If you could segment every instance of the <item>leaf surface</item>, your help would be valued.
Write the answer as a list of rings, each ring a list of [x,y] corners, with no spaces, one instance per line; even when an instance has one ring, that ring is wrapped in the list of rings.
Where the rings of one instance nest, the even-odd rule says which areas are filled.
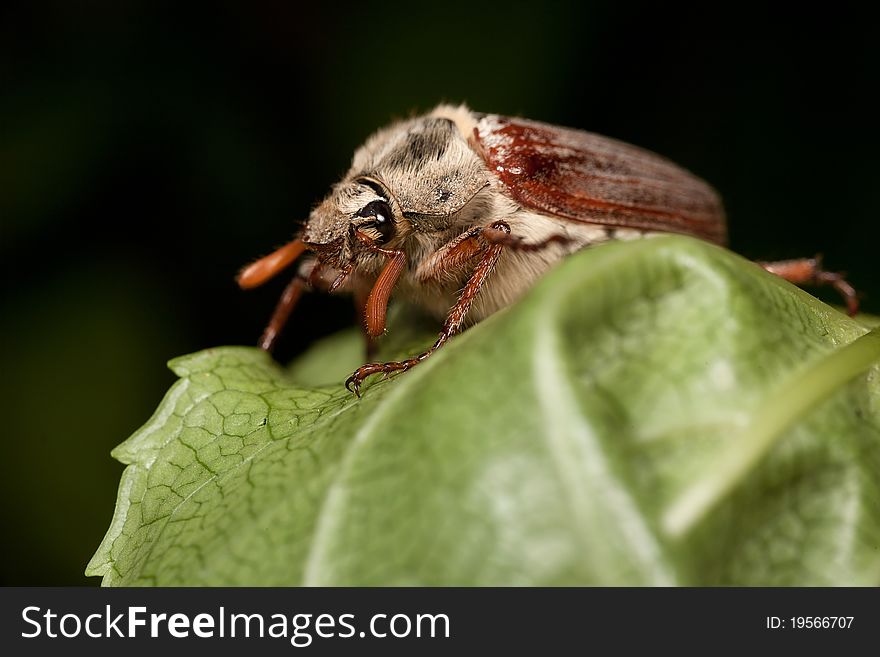
[[[880,335],[727,250],[688,237],[666,236],[596,247],[572,256],[542,279],[522,301],[463,333],[413,371],[370,385],[359,401],[342,388],[343,374],[358,365],[356,332],[334,336],[285,370],[257,349],[226,346],[179,358],[169,364],[180,377],[147,424],[113,452],[126,467],[112,524],[86,572],[117,585],[878,585],[880,576]],[[412,344],[430,345],[430,332]]]

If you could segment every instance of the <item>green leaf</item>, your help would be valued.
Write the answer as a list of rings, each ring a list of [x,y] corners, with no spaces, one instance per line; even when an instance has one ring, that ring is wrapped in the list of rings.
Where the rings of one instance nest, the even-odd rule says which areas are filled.
[[[367,386],[360,401],[343,389],[341,380],[358,363],[356,334],[333,337],[287,371],[253,348],[214,348],[171,361],[180,378],[147,424],[113,452],[125,464],[114,521],[87,570],[111,585],[879,585],[880,571],[880,335],[727,250],[685,237],[665,236],[589,249],[565,261],[541,280],[522,301],[463,333],[413,371]],[[429,345],[433,335],[424,334],[414,347]]]

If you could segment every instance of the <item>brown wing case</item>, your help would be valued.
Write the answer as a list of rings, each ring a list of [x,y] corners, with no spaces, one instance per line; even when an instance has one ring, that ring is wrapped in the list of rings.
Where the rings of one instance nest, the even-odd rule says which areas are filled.
[[[707,183],[668,160],[649,151],[600,135],[526,120],[490,115],[481,118],[474,132],[486,163],[504,185],[508,194],[525,207],[564,218],[589,223],[688,234],[719,244],[726,244],[726,221],[719,197]]]

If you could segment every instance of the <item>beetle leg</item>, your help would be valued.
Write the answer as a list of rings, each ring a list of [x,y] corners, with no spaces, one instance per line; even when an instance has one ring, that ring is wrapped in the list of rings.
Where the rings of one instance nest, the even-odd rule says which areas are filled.
[[[499,244],[518,251],[539,251],[544,249],[553,244],[568,244],[572,242],[572,239],[566,235],[560,234],[551,235],[540,242],[530,243],[526,243],[522,237],[504,231],[489,227],[482,232],[482,236],[492,244]]]
[[[828,285],[835,289],[843,298],[846,304],[849,316],[854,316],[859,311],[859,303],[858,294],[851,284],[845,280],[845,274],[827,271],[822,268],[821,255],[814,258],[804,258],[772,262],[758,261],[759,265],[768,271],[796,285]]]
[[[264,331],[260,338],[258,346],[265,351],[271,352],[283,327],[287,322],[293,309],[297,303],[306,285],[306,281],[297,275],[288,284],[284,290]]]
[[[313,260],[306,260],[300,267],[298,272],[285,288],[274,310],[272,315],[261,336],[257,346],[265,351],[271,352],[281,331],[286,324],[294,308],[305,290],[312,288],[313,283],[321,273],[321,265]]]
[[[459,280],[462,273],[462,269],[477,257],[483,254],[486,249],[485,243],[481,243],[477,236],[482,234],[485,228],[481,225],[470,229],[459,235],[434,252],[420,264],[415,273],[416,279],[423,283],[433,281],[439,282],[444,281],[452,282]]]
[[[370,363],[359,368],[346,380],[345,387],[360,397],[360,385],[369,376],[379,373],[388,374],[399,371],[405,371],[424,361],[450,338],[458,332],[476,296],[493,270],[504,247],[500,244],[492,244],[485,248],[482,256],[461,293],[457,301],[450,311],[437,340],[429,349],[409,359],[383,363]],[[462,239],[456,238],[454,246],[445,251],[447,257],[455,260],[463,255],[470,246],[462,246],[460,251],[455,247],[478,235],[482,227],[467,232]],[[503,222],[495,222],[490,228],[501,231],[510,231],[509,226]]]
[[[481,226],[472,228],[453,239],[422,262],[415,273],[416,278],[422,282],[439,281],[446,279],[456,280],[460,274],[460,269],[485,251],[485,243],[501,245],[517,251],[540,251],[553,244],[566,244],[572,241],[567,235],[556,234],[536,243],[526,243],[523,238],[509,233],[509,228],[505,229],[496,228],[494,224],[486,227]]]

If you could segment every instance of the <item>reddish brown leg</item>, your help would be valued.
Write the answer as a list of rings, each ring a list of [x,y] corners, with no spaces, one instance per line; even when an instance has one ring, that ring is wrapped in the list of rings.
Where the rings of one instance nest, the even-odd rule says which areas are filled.
[[[521,236],[512,235],[508,232],[490,227],[482,231],[482,236],[488,241],[493,244],[499,244],[520,251],[540,251],[555,243],[564,244],[571,242],[570,238],[561,234],[554,234],[539,242],[531,243],[526,243]]]
[[[258,346],[267,352],[271,352],[280,332],[288,320],[292,311],[299,299],[307,283],[305,279],[297,275],[286,287],[259,341]]]
[[[769,262],[760,262],[756,263],[768,271],[796,285],[828,285],[834,288],[844,299],[850,316],[857,314],[859,307],[858,293],[845,279],[844,274],[826,271],[822,267],[821,256],[813,258],[806,258]]]
[[[487,228],[481,226],[472,228],[458,236],[433,253],[421,263],[415,273],[416,278],[421,282],[436,281],[441,281],[447,278],[453,281],[459,280],[463,269],[479,256],[484,254],[486,247],[477,237]]]
[[[295,239],[272,253],[243,268],[235,279],[241,288],[248,289],[260,286],[294,263],[308,248],[302,240]],[[262,349],[271,352],[281,330],[286,323],[293,309],[307,284],[303,266],[299,272],[286,287],[257,345]],[[308,262],[305,267],[312,267],[312,274],[321,266]]]
[[[321,264],[313,260],[305,260],[300,266],[297,274],[286,286],[258,343],[258,347],[268,352],[272,351],[279,335],[288,320],[294,308],[298,302],[304,290],[326,287],[321,278],[324,269]]]
[[[512,235],[505,229],[479,226],[466,231],[439,249],[422,263],[416,272],[416,277],[422,281],[438,281],[449,275],[453,279],[459,275],[460,268],[485,252],[485,243],[501,245],[514,250],[527,251],[540,251],[555,243],[565,244],[571,241],[569,237],[561,234],[553,235],[537,243],[526,243],[521,237]]]
[[[409,359],[384,363],[371,363],[358,368],[345,382],[346,387],[360,397],[360,385],[369,376],[379,373],[388,374],[399,371],[405,371],[424,361],[451,337],[458,332],[476,296],[493,270],[504,246],[499,244],[493,244],[487,248],[455,304],[449,313],[437,340],[429,349]],[[497,222],[490,227],[500,231],[509,231],[509,227],[504,222]],[[473,236],[466,232],[464,240],[474,236],[482,229],[475,229]],[[455,257],[458,251],[450,251],[449,257]],[[456,244],[465,242],[461,239]]]

